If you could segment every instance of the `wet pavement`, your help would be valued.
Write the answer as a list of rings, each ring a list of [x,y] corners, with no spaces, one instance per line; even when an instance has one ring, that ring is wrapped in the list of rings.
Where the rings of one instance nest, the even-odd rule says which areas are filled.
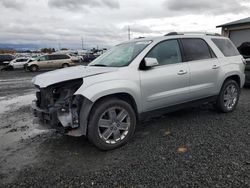
[[[35,96],[35,90],[30,81],[37,73],[27,73],[23,71],[0,72],[0,187],[175,187],[250,187],[250,88],[243,89],[239,105],[236,111],[230,114],[221,114],[214,111],[211,106],[188,109],[169,114],[160,118],[156,118],[142,124],[138,129],[133,140],[123,147],[113,151],[105,152],[100,151],[91,145],[85,137],[75,138],[61,135],[43,126],[34,119],[30,105]]]

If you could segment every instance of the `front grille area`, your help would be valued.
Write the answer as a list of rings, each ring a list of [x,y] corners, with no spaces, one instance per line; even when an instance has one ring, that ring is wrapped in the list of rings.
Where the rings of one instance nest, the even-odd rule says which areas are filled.
[[[51,99],[51,95],[49,91],[45,89],[41,89],[40,91],[36,93],[37,101],[38,108],[39,107],[43,109],[47,109],[54,104]]]

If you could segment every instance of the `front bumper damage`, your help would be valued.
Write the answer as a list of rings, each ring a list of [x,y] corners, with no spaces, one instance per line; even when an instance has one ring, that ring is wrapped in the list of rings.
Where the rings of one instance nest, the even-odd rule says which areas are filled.
[[[48,125],[53,129],[55,129],[61,133],[68,135],[77,137],[81,136],[86,135],[87,131],[88,119],[93,103],[87,99],[83,97],[82,106],[79,112],[78,112],[74,109],[70,108],[66,109],[62,106],[55,107],[51,107],[49,110],[45,110],[37,106],[37,101],[33,101],[32,106],[33,112],[35,117],[39,118],[39,120],[43,123]]]
[[[43,123],[48,125],[52,128],[57,130],[62,133],[72,136],[81,136],[86,135],[87,131],[88,120],[89,114],[93,105],[91,101],[84,97],[80,95],[75,95],[73,94],[77,88],[71,89],[73,88],[68,88],[69,84],[64,85],[65,88],[60,87],[53,87],[45,89],[41,89],[36,95],[38,100],[32,102],[32,107],[35,117],[39,118]]]

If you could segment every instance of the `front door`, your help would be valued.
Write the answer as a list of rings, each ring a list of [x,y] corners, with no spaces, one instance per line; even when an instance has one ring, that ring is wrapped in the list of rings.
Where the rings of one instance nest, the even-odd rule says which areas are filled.
[[[180,49],[179,45],[178,40],[167,40],[160,43],[153,48],[146,57],[157,58],[159,65],[148,70],[141,70],[140,73],[141,84],[142,102],[144,109],[144,111],[148,111],[170,106],[182,103],[186,101],[189,93],[189,68],[187,63],[183,63]]]

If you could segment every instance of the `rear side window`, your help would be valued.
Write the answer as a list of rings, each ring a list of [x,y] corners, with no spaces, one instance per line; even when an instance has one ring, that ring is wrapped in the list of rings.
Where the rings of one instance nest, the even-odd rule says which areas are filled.
[[[235,46],[233,44],[229,39],[219,39],[215,38],[217,39],[213,38],[215,39],[211,39],[224,55],[224,56],[228,57],[232,56],[236,56],[240,54],[239,53]]]
[[[196,39],[181,39],[184,51],[184,55],[186,59],[186,61],[193,61],[200,60],[209,59],[214,57],[214,55],[207,43],[203,40],[198,38]]]
[[[50,60],[56,60],[56,55],[49,55],[48,58]]]
[[[66,55],[62,55],[58,54],[60,55],[51,55],[49,56],[49,60],[58,60],[65,59],[69,59],[70,57]]]
[[[69,59],[71,58],[67,55],[61,55],[61,59]]]
[[[147,56],[148,57],[157,59],[159,63],[159,65],[163,65],[179,63],[182,62],[182,59],[180,50],[179,45],[177,40],[169,40],[160,43],[153,48],[149,53]]]

